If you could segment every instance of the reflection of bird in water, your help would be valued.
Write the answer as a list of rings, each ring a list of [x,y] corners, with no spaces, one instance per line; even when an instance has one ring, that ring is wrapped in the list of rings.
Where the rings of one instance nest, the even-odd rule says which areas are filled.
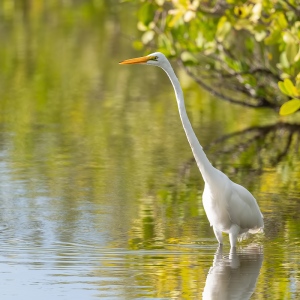
[[[203,300],[248,300],[254,292],[257,280],[263,260],[263,254],[261,249],[257,247],[250,247],[239,252],[232,248],[228,259],[224,258],[222,254],[222,247],[219,247],[215,255],[212,268],[211,267],[207,276],[206,283],[203,293]]]
[[[173,86],[177,101],[179,112],[183,127],[192,150],[194,156],[205,183],[203,198],[203,203],[205,211],[219,243],[223,244],[222,232],[229,233],[231,247],[235,247],[238,236],[245,233],[254,233],[263,227],[263,217],[255,199],[250,192],[240,185],[233,182],[223,173],[212,166],[205,154],[193,130],[187,115],[184,102],[183,93],[178,80],[169,62],[162,53],[157,52],[147,56],[138,58],[130,59],[121,62],[120,64],[143,64],[161,67],[167,74]]]

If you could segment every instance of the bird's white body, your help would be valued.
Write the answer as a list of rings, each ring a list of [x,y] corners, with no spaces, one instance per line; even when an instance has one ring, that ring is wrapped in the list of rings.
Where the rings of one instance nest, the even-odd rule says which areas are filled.
[[[216,169],[216,177],[219,176],[218,185],[215,189],[211,184],[205,184],[203,195],[203,205],[210,224],[213,228],[216,236],[220,244],[222,244],[222,232],[229,233],[231,245],[235,246],[236,240],[239,235],[247,232],[254,233],[263,227],[263,218],[256,201],[252,194],[246,189],[244,187],[233,182],[223,173]]]
[[[253,233],[263,227],[263,217],[256,201],[250,192],[243,187],[231,181],[225,174],[213,167],[207,158],[193,130],[187,115],[185,107],[183,93],[178,80],[168,60],[162,53],[157,52],[144,57],[126,60],[120,64],[133,64],[142,63],[157,66],[163,69],[167,74],[173,86],[175,92],[179,113],[183,127],[192,150],[194,156],[205,183],[203,195],[203,205],[209,221],[214,230],[215,235],[219,243],[223,244],[222,235],[222,231],[229,234],[231,247],[235,247],[238,235],[248,232]]]

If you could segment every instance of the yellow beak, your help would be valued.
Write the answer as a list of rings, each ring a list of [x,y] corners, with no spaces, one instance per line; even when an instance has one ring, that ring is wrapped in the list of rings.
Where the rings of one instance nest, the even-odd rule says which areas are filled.
[[[150,60],[154,58],[150,56],[144,56],[142,57],[141,57],[129,59],[119,62],[119,64],[138,64],[145,63]]]

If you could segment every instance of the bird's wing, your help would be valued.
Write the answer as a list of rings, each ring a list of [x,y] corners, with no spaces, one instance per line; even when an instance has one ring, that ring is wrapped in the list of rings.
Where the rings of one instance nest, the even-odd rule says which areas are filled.
[[[228,213],[231,220],[233,224],[236,224],[245,229],[250,229],[259,228],[263,227],[263,217],[256,201],[252,194],[246,189],[242,186],[232,182],[232,192],[229,198],[228,203]]]

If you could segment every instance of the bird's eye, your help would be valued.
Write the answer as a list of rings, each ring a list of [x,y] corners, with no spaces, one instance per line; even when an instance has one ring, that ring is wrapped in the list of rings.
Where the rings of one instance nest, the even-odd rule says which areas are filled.
[[[154,59],[156,62],[158,60],[158,56],[155,56]]]

